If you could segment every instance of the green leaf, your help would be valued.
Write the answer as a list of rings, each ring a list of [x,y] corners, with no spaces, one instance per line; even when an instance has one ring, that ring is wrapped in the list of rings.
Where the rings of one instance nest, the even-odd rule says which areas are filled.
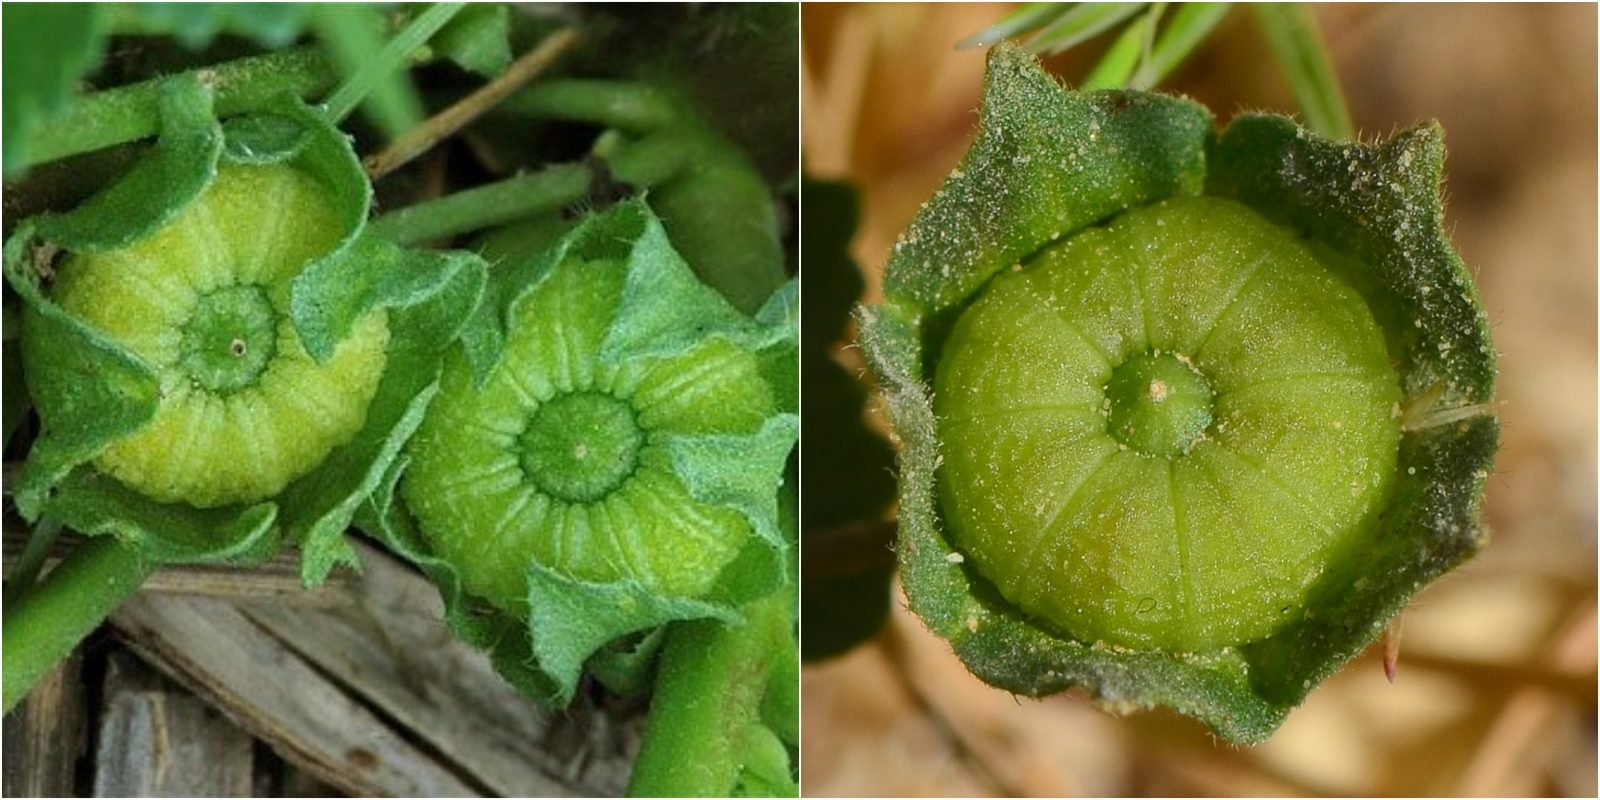
[[[899,563],[911,606],[979,678],[1003,689],[1036,696],[1080,685],[1103,706],[1119,712],[1162,705],[1199,719],[1231,742],[1264,740],[1315,685],[1375,639],[1416,590],[1474,553],[1485,537],[1477,514],[1499,430],[1492,412],[1494,353],[1476,290],[1444,233],[1441,191],[1443,149],[1438,126],[1424,126],[1375,145],[1343,143],[1317,137],[1281,117],[1243,115],[1218,137],[1205,125],[1182,125],[1147,114],[1138,129],[1108,137],[1103,121],[1091,143],[1171,136],[1166,145],[1079,150],[1082,134],[1030,135],[1033,119],[1056,117],[1058,131],[1117,97],[1122,111],[1160,100],[1141,94],[1065,93],[1048,86],[1038,66],[998,47],[992,58],[979,141],[898,244],[887,269],[885,305],[860,311],[864,351],[884,384],[886,406],[902,442]],[[1384,331],[1404,395],[1395,487],[1369,535],[1374,544],[1329,567],[1311,586],[1304,614],[1254,642],[1202,652],[1135,650],[1076,640],[1018,610],[949,542],[937,487],[941,449],[929,385],[950,310],[974,294],[996,270],[1123,208],[1196,191],[1203,176],[1206,193],[1235,199],[1300,235],[1364,299]],[[1075,156],[1081,170],[1073,177],[1016,168]],[[1102,212],[1050,218],[1050,210],[1088,197],[1105,204]],[[1160,180],[1107,180],[1136,170]],[[1018,195],[1033,202],[1005,206],[988,200]],[[1040,183],[1066,198],[1032,194]]]
[[[66,109],[80,76],[97,61],[103,48],[102,5],[19,2],[8,4],[3,8],[4,52],[3,72],[7,75],[3,107],[4,173],[8,179],[16,176],[27,163],[29,142],[42,124]]]
[[[85,535],[110,535],[135,548],[143,557],[158,563],[253,563],[269,557],[278,547],[277,506],[270,502],[203,510],[184,505],[155,502],[88,467],[79,467],[58,484],[43,505],[41,513]]]
[[[499,75],[510,64],[512,57],[509,39],[510,31],[510,7],[500,3],[478,3],[470,5],[435,34],[430,44],[436,51],[463,68],[489,78]]]
[[[1081,83],[1079,88],[1085,91],[1122,88],[1126,86],[1140,62],[1149,58],[1154,29],[1164,8],[1164,3],[1153,4],[1150,10],[1128,25],[1102,56],[1090,73]]]

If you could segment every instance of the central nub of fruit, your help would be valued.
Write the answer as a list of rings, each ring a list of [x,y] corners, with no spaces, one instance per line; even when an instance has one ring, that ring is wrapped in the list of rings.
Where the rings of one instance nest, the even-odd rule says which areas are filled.
[[[1213,395],[1207,380],[1183,356],[1157,351],[1136,356],[1115,367],[1105,388],[1107,429],[1114,439],[1131,449],[1150,456],[1167,457],[1184,454],[1203,437],[1212,419]]]
[[[520,438],[522,468],[530,480],[548,496],[574,503],[587,503],[599,500],[618,488],[635,470],[644,437],[631,407],[623,401],[602,392],[580,391],[557,396],[539,406],[532,414]]]
[[[218,289],[200,297],[182,329],[179,365],[193,380],[206,389],[220,394],[230,394],[253,385],[276,353],[278,315],[262,286],[245,284]]]

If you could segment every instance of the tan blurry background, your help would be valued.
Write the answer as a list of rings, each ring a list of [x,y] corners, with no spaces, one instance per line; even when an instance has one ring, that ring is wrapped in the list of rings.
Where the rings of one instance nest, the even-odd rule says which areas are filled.
[[[1505,433],[1485,505],[1493,543],[1479,558],[1418,595],[1405,616],[1398,679],[1388,685],[1375,652],[1362,656],[1312,694],[1268,743],[1248,750],[1218,743],[1199,725],[1162,711],[1117,720],[1070,693],[1035,702],[983,686],[898,602],[887,629],[851,654],[804,670],[803,786],[806,795],[1596,795],[1596,417],[1597,127],[1595,6],[1322,5],[1316,9],[1356,124],[1368,139],[1436,116],[1447,130],[1447,223],[1467,264],[1476,271],[1502,360],[1498,395]],[[852,248],[875,299],[892,240],[954,165],[971,140],[980,98],[983,52],[953,50],[954,43],[1000,18],[1010,5],[806,5],[803,18],[803,137],[806,169],[817,177],[850,180],[862,192],[863,224]],[[1204,101],[1223,122],[1236,110],[1293,108],[1247,9],[1236,8],[1207,44],[1163,86]],[[1104,38],[1048,63],[1059,76],[1083,76],[1104,43]]]

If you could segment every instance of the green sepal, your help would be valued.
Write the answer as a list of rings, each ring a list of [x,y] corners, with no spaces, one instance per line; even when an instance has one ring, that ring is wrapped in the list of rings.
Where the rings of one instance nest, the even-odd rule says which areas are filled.
[[[532,651],[540,667],[556,686],[555,701],[560,706],[570,701],[588,659],[612,640],[679,620],[714,619],[733,624],[743,621],[733,608],[692,598],[662,596],[633,580],[600,583],[577,580],[536,564],[530,564],[528,574],[529,633]]]
[[[601,346],[601,361],[617,362],[626,358],[665,356],[683,352],[709,337],[718,337],[758,350],[794,336],[793,330],[781,326],[765,325],[739,311],[724,296],[700,280],[669,239],[663,224],[641,200],[619,204],[608,216],[619,229],[637,229],[627,253],[627,276],[617,317]]]
[[[1443,381],[1446,385],[1443,406],[1488,402],[1493,396],[1495,357],[1486,316],[1475,284],[1443,229],[1443,129],[1434,121],[1372,145],[1334,141],[1309,133],[1285,117],[1251,114],[1236,118],[1215,144],[1207,193],[1238,199],[1272,219],[1297,229],[1371,269],[1374,274],[1355,286],[1366,290],[1371,306],[1398,305],[1404,316],[1383,320],[1386,328],[1398,328],[1404,393],[1410,398]],[[1374,279],[1381,286],[1379,298],[1372,296]]]
[[[444,354],[482,298],[487,275],[482,260],[470,253],[410,250],[366,236],[350,249],[369,258],[351,261],[344,278],[349,286],[371,286],[369,272],[396,278],[389,291],[377,288],[342,297],[344,310],[389,308],[391,340],[383,378],[368,408],[366,423],[351,441],[334,450],[320,466],[285,489],[281,498],[286,536],[302,546],[302,576],[308,585],[320,583],[336,564],[360,565],[343,534],[363,500],[378,487],[384,474],[421,423],[428,406],[438,389]],[[392,274],[394,269],[405,269],[414,280],[402,280]],[[307,271],[335,262],[326,258],[307,267]],[[338,283],[330,270],[322,275],[332,285]]]
[[[296,159],[309,142],[310,135],[305,126],[295,120],[275,113],[267,112],[230,118],[221,125],[224,138],[223,160],[230,163],[268,165]]]
[[[779,576],[789,574],[792,559],[788,540],[779,527],[778,493],[781,487],[784,464],[798,437],[799,419],[792,414],[781,414],[767,419],[759,430],[749,435],[662,436],[661,440],[672,461],[675,473],[696,500],[738,510],[748,519],[757,537],[768,545],[779,558]]]
[[[1476,552],[1486,537],[1477,513],[1499,433],[1488,403],[1493,397],[1494,355],[1476,290],[1444,233],[1441,191],[1443,150],[1437,126],[1425,126],[1376,145],[1331,142],[1304,131],[1285,118],[1246,114],[1219,136],[1155,114],[1142,115],[1087,162],[1078,146],[1108,143],[1105,120],[1091,140],[1082,120],[1108,111],[1108,99],[1124,111],[1174,101],[1140,93],[1065,93],[1030,59],[1003,45],[991,53],[982,129],[971,152],[898,243],[887,268],[885,305],[858,311],[863,349],[882,384],[888,413],[901,440],[899,564],[912,610],[949,643],[974,675],[993,685],[1032,697],[1083,686],[1098,703],[1119,712],[1162,705],[1198,719],[1232,742],[1264,741],[1310,690],[1374,640],[1415,591]],[[1092,222],[1129,207],[1196,190],[1203,180],[1208,193],[1231,197],[1312,238],[1312,245],[1368,302],[1385,333],[1407,396],[1395,487],[1367,547],[1355,562],[1335,565],[1313,586],[1305,614],[1263,641],[1201,653],[1135,651],[1075,641],[1037,624],[1006,601],[946,539],[935,487],[939,453],[938,426],[929,397],[932,369],[928,343],[942,321],[931,313],[956,308],[997,271]],[[1097,197],[1106,212],[1090,220],[1069,216],[1058,229],[1047,210]],[[1077,176],[1029,166],[1075,161],[1081,165]],[[1057,120],[1053,138],[1029,132],[1040,118]],[[1149,142],[1173,135],[1187,144],[1155,146]],[[1064,199],[1033,195],[1042,186]],[[1158,180],[1127,180],[1138,173]]]
[[[1176,194],[1199,194],[1205,175],[1205,145],[1213,130],[1210,112],[1193,101],[1150,93],[1117,91],[1068,93],[1033,58],[1012,44],[1000,44],[990,51],[978,132],[970,150],[895,245],[885,272],[886,302],[904,307],[911,317],[948,309],[967,297],[998,271],[1013,265],[1046,244],[1133,206]]]
[[[200,194],[214,177],[223,142],[222,130],[212,114],[213,89],[201,82],[197,74],[187,73],[162,82],[159,103],[161,130],[156,147],[113,184],[70,212],[42,214],[35,222],[39,237],[76,251],[94,252],[119,248],[147,235],[173,218]]]
[[[41,514],[85,535],[110,535],[135,548],[143,557],[158,563],[253,563],[269,557],[279,545],[278,508],[273,502],[201,510],[186,505],[161,503],[150,499],[87,466],[80,466],[55,485],[39,510]]]

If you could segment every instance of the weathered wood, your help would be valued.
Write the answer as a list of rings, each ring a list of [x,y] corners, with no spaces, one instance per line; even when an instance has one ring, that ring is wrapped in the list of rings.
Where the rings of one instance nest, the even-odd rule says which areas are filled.
[[[267,597],[282,602],[310,605],[329,605],[341,602],[354,590],[355,577],[347,572],[337,572],[317,589],[306,589],[301,582],[298,551],[288,550],[260,564],[247,566],[216,564],[171,565],[158,569],[141,587],[142,591],[222,597],[255,598]],[[8,511],[3,532],[4,572],[10,574],[26,543],[28,531],[23,523]],[[45,570],[51,569],[83,539],[64,534],[55,544],[45,562]]]
[[[8,797],[74,796],[76,764],[86,747],[85,713],[81,683],[82,659],[80,650],[75,652],[44,677],[27,697],[4,717],[3,736],[3,795]]]
[[[227,712],[237,723],[272,746],[283,757],[344,791],[357,795],[416,796],[474,796],[477,790],[348,695],[339,686],[257,626],[231,602],[195,596],[169,595],[145,592],[125,604],[110,620],[132,648],[204,699]]]
[[[112,653],[107,668],[95,756],[94,795],[100,797],[249,797],[253,790],[253,739],[218,712],[169,682],[127,652]]]
[[[623,790],[631,757],[613,742],[588,742],[590,733],[608,729],[599,710],[576,708],[558,715],[544,712],[501,679],[485,656],[455,639],[441,621],[442,607],[437,591],[424,577],[376,548],[358,546],[364,564],[356,603],[336,608],[316,609],[269,602],[241,603],[244,613],[326,674],[336,675],[351,691],[377,707],[488,789],[506,796],[610,795]],[[583,738],[554,748],[556,737]],[[573,759],[557,753],[576,750],[582,757]],[[588,724],[571,725],[575,714]]]

